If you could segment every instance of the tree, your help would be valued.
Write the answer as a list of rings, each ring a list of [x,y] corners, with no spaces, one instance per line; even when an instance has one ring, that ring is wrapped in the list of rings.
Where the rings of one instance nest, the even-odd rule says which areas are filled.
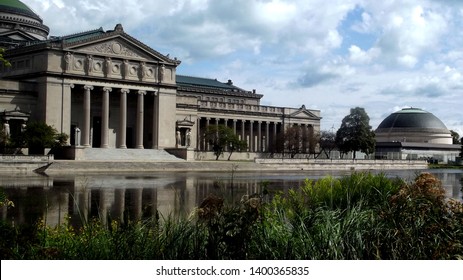
[[[233,129],[223,125],[211,125],[206,128],[205,136],[206,140],[212,147],[217,161],[222,154],[223,154],[225,150],[229,152],[228,160],[230,160],[232,154],[236,151],[241,151],[247,148],[247,143],[243,140],[239,140],[238,136],[234,133]]]
[[[0,63],[7,67],[10,67],[11,65],[9,61],[4,58],[4,54],[5,50],[6,49],[0,48]]]
[[[63,133],[59,133],[52,127],[42,122],[31,122],[27,124],[25,129],[16,140],[15,142],[17,146],[24,146],[29,148],[29,154],[43,154],[45,148],[52,148],[64,146],[66,143],[69,136]]]
[[[452,143],[454,144],[458,144],[462,143],[460,141],[460,136],[456,131],[450,130],[452,138]]]
[[[350,110],[350,114],[344,117],[340,128],[336,134],[335,142],[341,153],[353,152],[353,158],[356,159],[356,151],[360,151],[366,154],[371,154],[374,150],[375,144],[374,133],[369,123],[370,120],[364,108],[357,107]]]
[[[3,127],[4,126],[0,125],[0,150],[3,154],[4,153],[7,151],[7,147],[9,143],[9,138],[4,131]]]
[[[297,154],[302,153],[315,153],[315,147],[318,140],[311,130],[310,131],[307,127],[291,126],[286,128],[284,132],[279,134],[277,140],[277,152],[289,153],[291,158],[294,158]]]
[[[324,152],[327,158],[328,158],[329,160],[331,151],[335,149],[336,147],[336,143],[335,138],[336,140],[336,135],[334,132],[328,131],[321,131],[320,136],[319,145],[320,143],[320,153]]]

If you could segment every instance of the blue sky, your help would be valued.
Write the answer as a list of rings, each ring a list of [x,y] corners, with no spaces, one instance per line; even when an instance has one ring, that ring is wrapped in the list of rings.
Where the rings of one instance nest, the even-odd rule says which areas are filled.
[[[323,131],[339,127],[344,116],[354,107],[363,107],[371,118],[370,123],[375,129],[388,114],[405,107],[416,107],[429,111],[441,119],[448,127],[463,136],[463,1],[427,0],[387,0],[383,1],[363,0],[219,0],[161,1],[123,0],[22,0],[44,19],[44,23],[51,28],[50,35],[59,36],[99,28],[110,30],[120,22],[126,32],[160,52],[180,59],[182,63],[177,70],[177,74],[214,78],[225,82],[230,78],[237,86],[263,94],[262,105],[297,107],[301,106],[321,110]]]

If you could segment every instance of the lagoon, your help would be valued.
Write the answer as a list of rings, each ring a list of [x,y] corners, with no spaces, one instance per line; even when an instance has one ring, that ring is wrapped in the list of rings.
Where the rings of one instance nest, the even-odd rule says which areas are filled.
[[[170,215],[187,217],[207,197],[213,194],[224,198],[226,203],[239,203],[244,195],[262,195],[268,192],[270,196],[276,192],[298,187],[307,179],[314,180],[327,176],[339,177],[345,175],[349,175],[352,171],[328,171],[315,171],[271,172],[267,171],[245,172],[241,171],[217,172],[162,172],[76,175],[71,174],[48,176],[37,175],[17,176],[3,175],[0,179],[0,184],[9,200],[13,201],[14,207],[0,207],[0,216],[3,220],[16,224],[33,224],[40,220],[53,227],[69,221],[72,225],[77,226],[90,219],[97,218],[104,222],[111,220],[120,220],[124,217],[131,219],[150,218],[158,215],[166,217]],[[390,178],[399,177],[410,182],[421,172],[430,172],[442,181],[447,197],[462,201],[462,187],[463,169],[428,169],[426,170],[392,170],[382,171]],[[370,171],[376,173],[380,171]]]

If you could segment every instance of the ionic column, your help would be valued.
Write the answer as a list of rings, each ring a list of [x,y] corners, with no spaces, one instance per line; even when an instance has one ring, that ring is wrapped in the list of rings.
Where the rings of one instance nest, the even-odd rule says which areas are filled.
[[[235,136],[236,134],[236,128],[237,120],[235,119],[233,119],[233,129]]]
[[[157,149],[158,147],[158,116],[157,118],[158,110],[158,106],[157,99],[158,93],[156,90],[153,94],[153,110],[152,129],[152,149]]]
[[[92,89],[93,91],[93,86],[85,85],[84,88],[84,102],[83,106],[84,120],[82,134],[82,145],[85,147],[91,147],[90,142],[90,116],[91,106],[90,93]]]
[[[253,126],[253,121],[250,121],[250,131],[249,135],[250,135],[249,143],[250,141],[249,146],[249,151],[252,152],[254,151],[254,143]]]
[[[136,132],[137,130],[136,139],[136,148],[139,149],[143,149],[143,128],[144,108],[144,96],[146,93],[146,91],[139,90],[138,93],[137,111],[137,115]]]
[[[261,126],[262,122],[260,121],[258,121],[258,135],[257,150],[258,152],[262,152],[262,139]]]
[[[265,147],[265,152],[268,152],[269,150],[269,121],[267,121],[266,124],[266,132]]]
[[[201,134],[201,128],[200,130],[201,124],[201,117],[198,117],[197,120],[197,131],[196,138],[197,136],[196,143],[196,149],[198,150],[202,150],[201,143],[201,138],[200,140]]]
[[[205,146],[206,151],[209,151],[210,149],[209,141],[206,140],[204,136]],[[210,125],[210,118],[206,118],[206,131],[207,129]]]
[[[242,141],[246,141],[245,136],[245,120],[241,120],[241,125],[242,123],[241,128],[241,139]]]
[[[127,149],[126,142],[126,137],[127,117],[127,94],[131,91],[128,89],[121,89],[120,92],[121,92],[120,99],[120,117],[119,138],[119,148],[123,149]]]
[[[274,122],[273,131],[273,135],[272,144],[275,151],[276,146],[277,130],[277,122]]]
[[[109,94],[112,90],[112,88],[107,87],[103,87],[102,109],[101,140],[101,148],[108,148],[109,146]]]

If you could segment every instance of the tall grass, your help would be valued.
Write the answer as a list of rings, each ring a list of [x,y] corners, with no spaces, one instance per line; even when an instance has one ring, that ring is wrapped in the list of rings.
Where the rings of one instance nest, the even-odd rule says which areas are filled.
[[[349,259],[461,259],[463,255],[463,207],[460,202],[448,201],[445,197],[441,183],[430,174],[420,174],[412,184],[396,179],[389,179],[383,174],[355,173],[341,178],[326,177],[317,181],[307,180],[301,188],[279,193],[269,198],[262,194],[243,198],[241,203],[233,205],[223,204],[223,199],[212,197],[187,218],[159,217],[144,221],[109,222],[104,224],[97,220],[86,223],[82,228],[76,229],[67,224],[52,229],[40,223],[31,231],[9,227],[2,223],[2,258],[49,259]]]

